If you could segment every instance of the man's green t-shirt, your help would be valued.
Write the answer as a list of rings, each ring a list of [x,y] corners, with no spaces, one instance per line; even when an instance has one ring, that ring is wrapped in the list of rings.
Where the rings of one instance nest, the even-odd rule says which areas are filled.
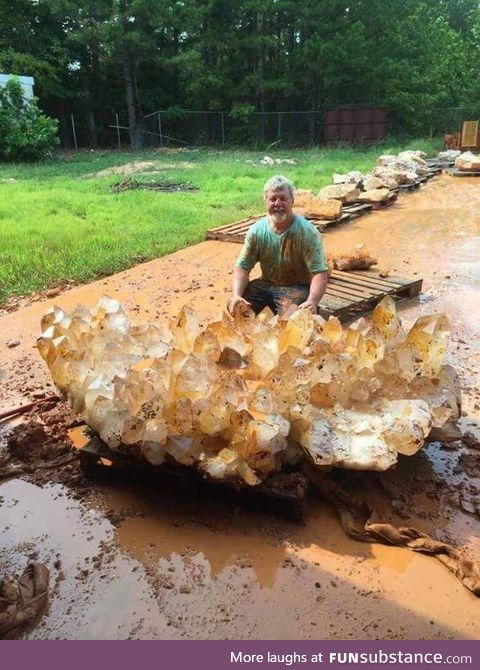
[[[328,269],[325,258],[321,235],[311,223],[299,215],[294,215],[294,220],[291,226],[282,234],[277,234],[272,230],[266,217],[259,220],[248,230],[242,251],[235,265],[250,272],[256,263],[260,262],[263,280],[275,285],[309,284],[312,275]]]

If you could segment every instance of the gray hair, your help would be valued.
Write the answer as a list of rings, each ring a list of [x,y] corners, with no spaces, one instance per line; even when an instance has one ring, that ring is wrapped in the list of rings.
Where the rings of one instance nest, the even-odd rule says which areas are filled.
[[[281,175],[277,175],[270,178],[265,184],[263,189],[263,193],[264,197],[269,190],[275,191],[279,191],[284,189],[288,189],[293,200],[295,193],[293,183],[288,179]]]

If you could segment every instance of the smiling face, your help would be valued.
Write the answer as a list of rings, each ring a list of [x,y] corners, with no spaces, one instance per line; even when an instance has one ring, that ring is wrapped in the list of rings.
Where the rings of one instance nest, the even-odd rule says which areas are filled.
[[[265,194],[265,201],[268,213],[273,223],[277,225],[291,222],[293,215],[293,208],[294,200],[288,188],[284,188],[279,190],[275,190],[269,189]]]

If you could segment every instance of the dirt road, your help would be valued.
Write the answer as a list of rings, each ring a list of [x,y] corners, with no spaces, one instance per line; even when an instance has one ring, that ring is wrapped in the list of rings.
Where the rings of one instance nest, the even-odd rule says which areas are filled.
[[[0,568],[22,569],[29,555],[48,563],[54,584],[49,610],[39,626],[28,635],[34,638],[340,638],[479,638],[478,600],[434,559],[390,547],[360,544],[346,538],[332,511],[320,501],[312,501],[305,527],[259,512],[241,510],[214,498],[200,498],[183,493],[102,484],[73,494],[59,482],[37,487],[32,481],[10,480],[0,486]],[[449,358],[460,373],[464,395],[463,427],[477,431],[480,417],[478,323],[480,308],[480,181],[442,176],[413,193],[402,195],[392,208],[361,218],[324,235],[326,251],[337,252],[363,242],[378,259],[380,267],[399,275],[425,278],[422,297],[401,309],[407,325],[423,314],[445,312],[453,324]],[[207,319],[219,312],[228,297],[231,266],[240,246],[219,242],[206,242],[97,282],[70,290],[52,300],[36,303],[0,318],[0,409],[23,403],[48,390],[48,374],[34,347],[41,315],[53,302],[68,309],[81,302],[91,307],[103,292],[122,301],[137,320],[150,321],[176,313],[187,300]],[[403,459],[396,471],[380,477],[359,475],[354,484],[364,488],[386,518],[416,526],[437,536],[464,546],[466,554],[480,556],[480,520],[461,501],[479,495],[479,452],[456,443],[450,448],[434,442],[414,457]],[[71,436],[81,443],[79,428]],[[8,348],[7,341],[20,342]]]

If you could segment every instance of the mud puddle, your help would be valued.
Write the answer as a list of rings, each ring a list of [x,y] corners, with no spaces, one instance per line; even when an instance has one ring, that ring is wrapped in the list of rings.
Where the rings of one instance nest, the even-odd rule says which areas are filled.
[[[30,636],[41,638],[275,638],[358,639],[479,638],[478,601],[436,560],[392,547],[357,543],[346,537],[331,509],[313,497],[305,526],[257,511],[238,509],[222,501],[192,497],[186,492],[82,481],[76,471],[69,480],[10,480],[0,485],[0,561],[21,570],[33,551],[49,565],[55,584],[47,614]],[[478,427],[478,328],[476,321],[480,279],[478,271],[480,195],[474,180],[457,180],[444,176],[423,186],[419,191],[401,196],[393,207],[354,221],[323,236],[327,252],[338,253],[363,242],[379,260],[379,266],[403,277],[424,277],[423,297],[400,308],[408,326],[420,315],[445,311],[452,322],[450,361],[459,371],[464,391],[463,431]],[[240,246],[218,242],[207,242],[27,307],[0,319],[0,328],[5,340],[20,339],[20,346],[8,349],[0,337],[0,407],[26,403],[49,377],[34,347],[41,315],[53,302],[71,310],[79,301],[92,306],[103,292],[120,299],[139,320],[152,320],[175,314],[188,299],[203,317],[212,318],[226,304],[231,268]],[[459,443],[448,445],[433,442],[415,457],[402,459],[397,469],[382,476],[355,476],[355,486],[374,502],[386,520],[413,525],[444,540],[464,545],[468,555],[480,556],[478,516],[465,510],[478,495],[480,452]],[[81,426],[69,426],[62,434],[72,448],[81,446],[86,437]]]
[[[478,636],[477,612],[478,602],[445,569],[430,558],[389,547],[362,545],[346,538],[333,512],[319,501],[313,500],[304,527],[278,518],[222,507],[222,499],[205,503],[174,492],[100,486],[95,504],[72,500],[66,488],[57,484],[41,488],[19,479],[2,485],[3,504],[0,510],[2,521],[0,563],[20,569],[28,556],[44,562],[51,568],[53,588],[49,610],[30,637],[37,638],[245,638],[457,638]],[[129,510],[131,514],[114,525],[105,518],[104,509],[113,507],[121,517]],[[439,609],[438,598],[446,601]]]

